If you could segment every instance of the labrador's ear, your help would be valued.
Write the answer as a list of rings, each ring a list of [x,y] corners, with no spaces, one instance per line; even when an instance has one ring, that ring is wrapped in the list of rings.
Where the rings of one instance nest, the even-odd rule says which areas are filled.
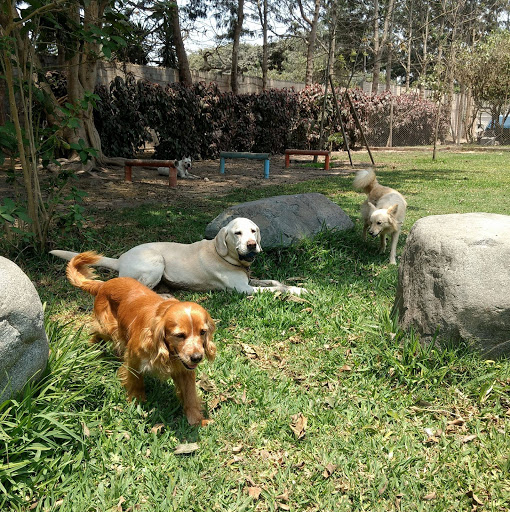
[[[262,251],[261,242],[261,238],[260,229],[257,225],[256,234],[256,240],[258,247],[259,251]]]
[[[221,257],[225,257],[228,253],[228,249],[226,241],[228,232],[226,227],[222,227],[216,236],[214,240],[215,246],[217,252]]]

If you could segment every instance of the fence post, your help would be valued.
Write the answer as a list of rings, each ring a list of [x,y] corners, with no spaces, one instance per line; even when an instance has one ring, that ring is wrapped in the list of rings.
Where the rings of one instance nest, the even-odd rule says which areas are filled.
[[[392,96],[390,106],[389,127],[389,136],[387,142],[386,147],[393,147],[392,135],[393,129],[393,105],[394,105],[393,101],[393,97]]]

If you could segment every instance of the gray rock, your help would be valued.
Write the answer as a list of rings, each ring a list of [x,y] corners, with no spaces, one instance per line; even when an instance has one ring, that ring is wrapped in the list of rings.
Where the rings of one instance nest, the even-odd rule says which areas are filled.
[[[212,239],[222,227],[236,217],[244,217],[248,218],[257,224],[261,231],[262,248],[286,247],[294,244],[305,238],[311,238],[325,228],[340,231],[353,228],[353,223],[347,214],[337,205],[318,192],[301,194],[276,196],[232,206],[223,212],[206,227],[205,238]]]
[[[485,358],[493,358],[510,354],[510,216],[484,213],[468,213],[425,217],[415,223],[407,239],[400,264],[395,306],[399,313],[400,326],[406,329],[413,327],[419,333],[424,341],[430,341],[437,332],[441,338],[467,343],[480,351]]]
[[[18,266],[11,261],[0,256],[0,402],[12,396],[23,388],[28,381],[40,375],[46,366],[49,353],[48,340],[44,329],[42,305],[38,293],[30,280]]]

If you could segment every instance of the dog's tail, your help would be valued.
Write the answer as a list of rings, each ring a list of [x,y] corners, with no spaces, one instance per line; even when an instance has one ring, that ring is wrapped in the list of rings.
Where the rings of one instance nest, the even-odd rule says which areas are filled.
[[[118,271],[119,269],[118,259],[105,257],[98,255],[96,262],[90,265],[103,267]],[[62,250],[51,250],[50,254],[69,261],[74,257],[80,254],[75,252]]]
[[[362,170],[358,171],[353,182],[354,189],[358,190],[362,190],[368,195],[372,189],[377,183],[377,179],[375,173],[371,168],[366,170]]]
[[[104,281],[96,280],[94,271],[89,266],[95,264],[102,257],[93,251],[87,251],[89,252],[80,253],[73,257],[67,266],[66,273],[68,279],[72,285],[85,291],[95,296],[104,283]]]

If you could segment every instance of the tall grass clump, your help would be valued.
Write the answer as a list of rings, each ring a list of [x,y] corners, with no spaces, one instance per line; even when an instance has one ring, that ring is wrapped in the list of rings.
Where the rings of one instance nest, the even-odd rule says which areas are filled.
[[[79,471],[82,458],[86,456],[85,444],[89,405],[100,398],[104,390],[99,373],[100,365],[96,363],[100,352],[85,346],[82,330],[50,319],[47,313],[45,325],[50,345],[50,351],[47,369],[39,381],[27,385],[21,394],[0,404],[0,456],[2,462],[0,466],[0,509],[5,510],[8,506],[21,510],[30,505],[33,497],[38,495],[38,489],[42,484],[45,488],[57,486],[75,471]]]

